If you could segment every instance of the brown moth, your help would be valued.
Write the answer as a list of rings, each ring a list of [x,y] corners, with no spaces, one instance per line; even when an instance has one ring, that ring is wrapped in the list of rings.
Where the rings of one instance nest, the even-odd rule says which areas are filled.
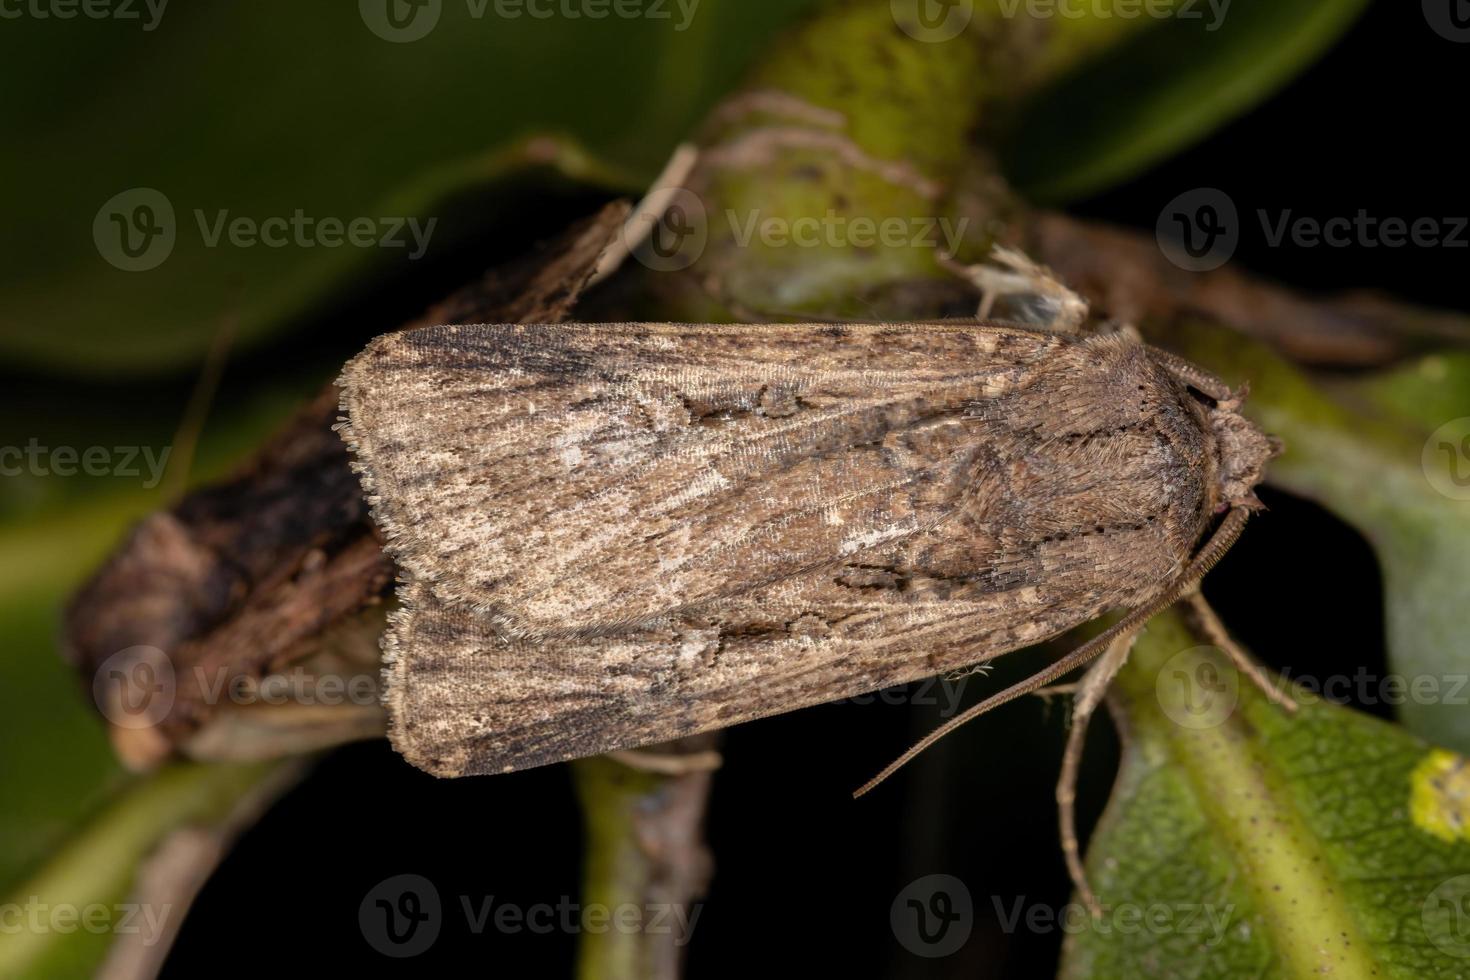
[[[1024,684],[995,696],[963,717],[1033,689],[1080,665],[1188,591],[1239,534],[1274,444],[1238,412],[1239,399],[1204,371],[1119,333],[1081,337],[990,321],[889,324],[600,324],[435,326],[381,337],[347,365],[341,379],[344,435],[404,585],[384,643],[392,742],[411,763],[443,777],[509,771],[667,740],[960,669],[1058,635],[1112,609],[1132,610],[1119,624]]]

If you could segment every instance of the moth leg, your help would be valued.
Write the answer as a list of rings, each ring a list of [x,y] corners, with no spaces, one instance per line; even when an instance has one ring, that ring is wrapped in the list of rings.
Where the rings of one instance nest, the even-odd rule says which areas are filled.
[[[699,159],[698,148],[687,142],[676,147],[670,159],[642,199],[625,220],[620,233],[615,236],[599,260],[587,284],[587,288],[597,285],[615,273],[629,256],[652,234],[681,191]]]
[[[1214,610],[1197,588],[1185,598],[1192,620],[1210,644],[1224,651],[1236,669],[1250,680],[1267,698],[1289,712],[1296,712],[1298,704],[1269,679],[1263,670],[1251,657],[1230,635]]]
[[[1058,807],[1061,843],[1070,879],[1095,919],[1102,915],[1102,908],[1087,879],[1076,832],[1075,815],[1076,787],[1089,723],[1111,682],[1125,664],[1138,634],[1133,632],[1118,636],[1076,686],[1071,724],[1055,794]]]
[[[1062,284],[1049,269],[1034,262],[1020,251],[997,245],[992,248],[989,262],[970,266],[961,264],[949,256],[940,256],[939,261],[942,267],[973,284],[983,294],[976,318],[983,320],[991,318],[997,300],[1006,297],[1019,297],[1020,301],[1012,305],[1029,314],[1024,320],[1061,334],[1078,335],[1089,314],[1089,305],[1082,297]]]

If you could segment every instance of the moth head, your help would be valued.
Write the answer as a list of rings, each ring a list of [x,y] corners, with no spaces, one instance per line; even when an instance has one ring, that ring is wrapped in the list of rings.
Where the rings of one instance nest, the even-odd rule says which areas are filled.
[[[1268,462],[1280,454],[1283,447],[1281,441],[1265,433],[1238,411],[1248,392],[1243,388],[1229,399],[1219,402],[1209,411],[1218,454],[1219,498],[1217,510],[1222,512],[1235,507],[1257,510],[1264,507],[1253,490],[1263,479]]]

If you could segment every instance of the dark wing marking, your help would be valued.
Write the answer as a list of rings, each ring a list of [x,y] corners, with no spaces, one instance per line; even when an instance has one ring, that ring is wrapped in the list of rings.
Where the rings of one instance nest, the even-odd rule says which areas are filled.
[[[779,480],[811,460],[845,459],[872,446],[910,454],[904,474],[922,459],[929,482],[869,494],[908,502],[909,514],[943,513],[842,552],[848,525],[820,522],[801,531],[821,537],[825,553],[796,535],[772,546],[801,553],[799,563],[738,538],[705,567],[742,585],[738,591],[707,590],[704,602],[651,616],[635,627],[579,635],[527,637],[465,603],[446,601],[440,584],[410,580],[387,636],[387,695],[394,743],[416,765],[447,776],[523,768],[673,738],[957,669],[1061,633],[1109,608],[1138,606],[1178,574],[1210,517],[1213,442],[1200,407],[1143,348],[1114,338],[1058,343],[1041,359],[1004,351],[1010,337],[1036,353],[1036,338],[988,328],[937,328],[1000,338],[985,369],[936,377],[916,364],[874,406],[871,381],[854,378],[832,411],[857,403],[839,422],[791,430],[800,452],[754,452],[742,505],[802,518],[804,502],[834,499],[871,476],[834,470],[826,483],[783,485]],[[561,561],[541,531],[566,544],[561,516],[583,498],[559,496],[555,478],[567,480],[536,443],[568,431],[564,417],[580,408],[561,393],[549,394],[563,410],[551,423],[516,415],[527,431],[491,483],[520,486],[550,525],[518,518],[516,535],[492,535],[496,549],[544,555],[566,586],[597,570]],[[743,433],[817,409],[809,402],[791,414],[740,409],[733,424],[700,419],[750,402],[749,384],[733,393],[702,387],[686,377],[673,389],[696,404],[668,410],[673,394],[647,403],[674,416],[667,427],[649,426],[642,440],[685,447],[673,457],[686,467],[699,451],[735,472],[740,454],[698,427],[734,424]],[[513,408],[530,396],[479,395],[474,379],[513,374],[453,334],[435,340],[475,366],[429,367],[400,346],[383,355],[405,379],[428,377],[458,398]],[[638,520],[683,522],[692,543],[749,525],[741,513],[719,509],[731,488],[704,495],[702,506],[635,508],[619,538],[656,563]],[[588,328],[578,339],[516,352],[503,337],[492,349],[517,364],[543,359],[523,380],[537,392],[559,392],[553,356],[595,369],[594,343],[620,339]],[[569,468],[591,499],[660,471],[663,455],[641,451],[600,461],[625,475],[606,483]],[[423,468],[432,489],[463,467],[469,481],[480,463],[450,453]],[[821,380],[798,390],[834,399],[841,360],[871,336],[858,332]],[[415,430],[395,407],[390,424],[363,405],[377,439],[407,439]],[[852,511],[858,532],[889,529],[900,503]],[[618,374],[580,389],[594,402],[639,376],[623,355]],[[658,591],[645,569],[601,609]],[[465,426],[463,408],[423,396],[409,403]],[[741,328],[727,328],[729,347],[701,342],[711,359],[738,356]],[[498,571],[518,601],[538,596],[512,569]],[[678,607],[704,579],[685,574],[669,605]],[[834,423],[849,434],[819,451],[812,449]],[[651,347],[661,328],[636,327],[637,347]],[[430,513],[434,534],[452,533],[453,525]],[[919,400],[947,408],[932,416],[911,407]],[[782,495],[763,502],[760,489],[775,480]],[[818,328],[774,328],[800,340]],[[410,485],[412,472],[393,470],[394,487]],[[871,425],[873,443],[852,437],[862,423]],[[379,503],[402,520],[398,496]],[[691,348],[674,339],[660,357]],[[508,504],[496,503],[498,519],[513,520]],[[468,508],[454,520],[482,520]],[[380,383],[396,388],[392,371]]]
[[[466,604],[512,636],[567,636],[616,632],[850,557],[937,526],[983,484],[982,470],[996,463],[968,409],[1021,387],[1065,338],[995,325],[566,325],[441,326],[382,337],[348,365],[341,380],[349,440],[394,558],[447,604]]]
[[[1010,577],[957,579],[918,571],[912,563],[945,559],[945,544],[937,530],[867,556],[867,562],[810,571],[733,598],[716,600],[695,615],[667,617],[646,628],[613,635],[560,639],[508,638],[464,606],[446,606],[422,583],[407,585],[388,633],[387,699],[393,744],[411,763],[441,776],[476,775],[521,769],[668,740],[956,670],[1058,634],[1114,606],[1132,605],[1175,566],[1173,549],[1160,529],[1147,525],[1057,543],[1013,562]],[[1094,567],[1121,546],[1134,556],[1132,572],[1099,582]]]

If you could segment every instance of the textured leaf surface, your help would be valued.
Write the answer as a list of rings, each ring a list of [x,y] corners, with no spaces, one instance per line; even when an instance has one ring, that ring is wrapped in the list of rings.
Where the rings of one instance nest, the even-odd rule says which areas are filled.
[[[1294,716],[1269,703],[1212,648],[1198,648],[1198,641],[1172,613],[1154,621],[1113,692],[1125,717],[1128,740],[1114,796],[1088,849],[1089,876],[1106,911],[1095,921],[1079,909],[1067,945],[1062,977],[1462,978],[1470,963],[1470,764],[1398,729],[1342,708],[1309,702]]]
[[[1287,452],[1271,466],[1270,481],[1292,492],[1318,501],[1365,533],[1382,565],[1390,667],[1408,683],[1432,684],[1438,695],[1404,698],[1400,719],[1418,734],[1462,752],[1470,751],[1470,713],[1459,685],[1470,673],[1470,642],[1465,633],[1463,586],[1470,578],[1470,493],[1454,484],[1470,466],[1460,438],[1470,435],[1470,377],[1463,355],[1434,355],[1391,372],[1345,385],[1333,394],[1260,346],[1218,329],[1183,330],[1178,334],[1178,350],[1237,384],[1248,379],[1253,389],[1246,412],[1286,442]],[[1458,420],[1465,424],[1462,430],[1440,428]],[[1332,569],[1314,570],[1330,582]]]

